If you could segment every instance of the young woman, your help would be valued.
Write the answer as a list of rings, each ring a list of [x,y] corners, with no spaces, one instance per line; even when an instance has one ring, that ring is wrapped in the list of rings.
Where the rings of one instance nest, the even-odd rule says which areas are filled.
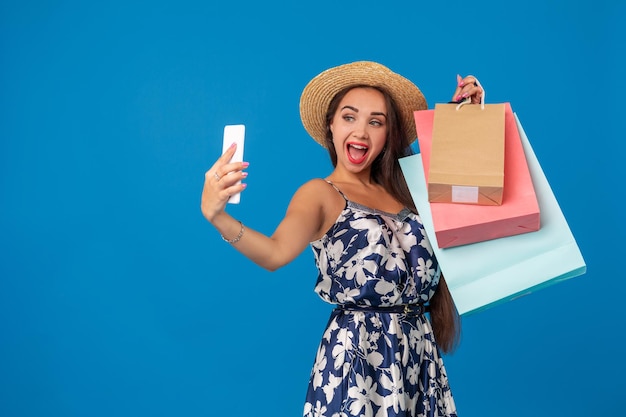
[[[291,261],[311,244],[319,272],[315,291],[327,302],[336,304],[322,338],[312,370],[304,407],[304,416],[350,417],[355,416],[457,416],[441,354],[453,350],[458,340],[460,327],[458,315],[399,166],[398,159],[410,153],[410,144],[416,139],[413,111],[428,108],[419,87],[379,63],[360,61],[328,69],[311,80],[302,93],[300,104],[301,119],[309,135],[328,150],[334,169],[327,177],[309,180],[296,191],[281,222],[270,237],[248,228],[224,211],[229,196],[244,189],[247,163],[229,163],[235,149],[229,148],[206,173],[201,205],[202,213],[230,244],[254,262],[269,270],[275,270]],[[458,77],[453,100],[471,97],[472,102],[480,102],[482,90],[473,76]]]

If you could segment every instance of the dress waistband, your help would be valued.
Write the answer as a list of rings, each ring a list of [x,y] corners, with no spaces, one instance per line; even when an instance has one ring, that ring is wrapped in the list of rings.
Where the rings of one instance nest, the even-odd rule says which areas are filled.
[[[384,313],[398,313],[408,315],[419,315],[429,311],[429,307],[422,304],[406,304],[390,306],[372,306],[348,304],[338,304],[335,310],[346,311],[356,311]]]

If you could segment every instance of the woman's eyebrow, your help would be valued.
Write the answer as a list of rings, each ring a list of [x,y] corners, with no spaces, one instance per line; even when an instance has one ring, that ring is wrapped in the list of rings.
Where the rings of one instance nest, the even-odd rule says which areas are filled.
[[[341,110],[348,109],[358,113],[359,111],[358,109],[354,107],[349,105],[345,105],[345,106],[341,108]],[[383,112],[372,112],[371,115],[378,116],[382,116],[386,118],[387,117],[385,113]]]
[[[346,105],[340,110],[349,109],[353,111],[356,112],[360,111],[358,109],[349,105]]]

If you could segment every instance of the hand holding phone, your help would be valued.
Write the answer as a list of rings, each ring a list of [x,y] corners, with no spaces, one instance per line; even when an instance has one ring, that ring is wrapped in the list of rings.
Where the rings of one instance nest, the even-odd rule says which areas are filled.
[[[245,125],[240,124],[238,125],[226,125],[224,129],[223,144],[223,148],[222,153],[226,151],[233,143],[237,144],[235,152],[230,162],[243,162],[243,156],[245,132]],[[238,204],[240,201],[240,192],[230,196],[228,203]],[[241,182],[240,180],[237,184]]]

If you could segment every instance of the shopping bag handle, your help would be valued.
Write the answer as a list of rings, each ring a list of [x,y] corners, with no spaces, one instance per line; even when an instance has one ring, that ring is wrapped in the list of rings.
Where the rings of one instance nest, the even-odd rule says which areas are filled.
[[[476,77],[474,77],[476,86],[480,86],[483,90],[483,93],[481,97],[481,110],[484,110],[484,106],[485,98],[486,93],[484,88]],[[466,97],[464,100],[457,104],[456,109],[458,111],[462,105],[471,103],[471,97]]]

